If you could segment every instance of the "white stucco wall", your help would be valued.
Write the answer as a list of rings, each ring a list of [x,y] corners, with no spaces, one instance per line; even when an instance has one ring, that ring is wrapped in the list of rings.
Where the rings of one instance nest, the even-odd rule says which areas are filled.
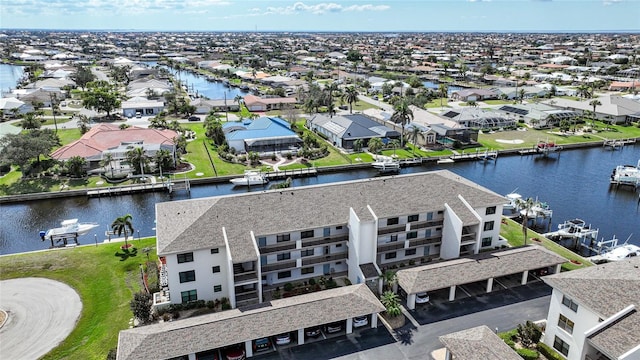
[[[181,292],[195,289],[197,292],[197,300],[210,300],[219,299],[223,297],[230,297],[230,285],[227,281],[229,275],[228,272],[226,252],[224,248],[220,248],[218,254],[211,254],[211,249],[198,250],[193,252],[193,262],[177,263],[177,254],[171,254],[166,256],[166,262],[168,270],[168,278],[171,301],[173,303],[182,303]],[[179,272],[195,270],[195,281],[190,282],[180,283]],[[214,294],[214,285],[222,285],[222,291]],[[217,265],[220,266],[220,273],[212,273],[212,267]]]
[[[462,221],[455,213],[448,204],[445,204],[442,241],[440,252],[440,257],[444,259],[453,259],[459,257],[460,253],[460,241],[462,233]]]

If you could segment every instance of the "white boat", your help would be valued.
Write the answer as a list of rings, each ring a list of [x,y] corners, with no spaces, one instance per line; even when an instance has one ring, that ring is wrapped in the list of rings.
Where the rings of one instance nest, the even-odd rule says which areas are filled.
[[[48,229],[43,235],[41,231],[41,237],[45,238],[49,238],[74,237],[86,234],[93,229],[100,225],[96,223],[84,223],[78,222],[78,219],[68,219],[61,222],[61,226],[56,228]]]
[[[621,185],[625,185],[640,186],[640,160],[638,160],[638,164],[636,166],[630,165],[620,165],[616,167],[613,171],[611,175],[611,182]]]
[[[383,160],[378,160],[372,163],[372,166],[376,169],[377,169],[381,172],[398,172],[400,168],[400,164],[399,161],[392,159],[381,159]]]
[[[505,204],[503,207],[504,210],[517,210],[518,208],[518,201],[522,199],[521,195],[517,193],[510,193],[505,196],[509,201],[509,203]]]
[[[591,226],[586,224],[584,220],[575,218],[577,219],[568,220],[563,223],[558,225],[558,230],[555,234],[562,236],[575,236],[579,237],[582,233],[588,233],[592,232]]]
[[[553,212],[547,203],[538,201],[536,200],[533,205],[530,209],[528,213],[527,213],[526,209],[520,209],[519,213],[524,217],[526,212],[526,214],[529,219],[541,217],[545,218],[549,218],[552,216]]]
[[[595,263],[607,262],[611,262],[620,261],[632,257],[640,256],[640,246],[626,243],[621,245],[614,247],[608,251],[592,258]]]
[[[453,159],[449,158],[445,158],[437,160],[437,164],[448,164],[456,162]]]
[[[246,186],[263,185],[268,182],[268,178],[263,174],[257,171],[248,170],[244,172],[244,177],[231,179],[230,182],[237,186]]]

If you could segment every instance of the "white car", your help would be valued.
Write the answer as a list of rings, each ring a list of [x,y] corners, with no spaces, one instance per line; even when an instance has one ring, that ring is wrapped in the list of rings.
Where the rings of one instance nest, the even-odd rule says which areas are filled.
[[[353,318],[353,327],[355,328],[362,327],[368,325],[368,317],[366,316],[361,316]]]
[[[421,293],[417,293],[415,302],[418,304],[422,304],[427,303],[430,301],[430,298],[426,291]]]
[[[291,342],[291,338],[289,333],[284,333],[286,334],[282,334],[275,336],[275,343],[278,345],[286,345],[290,343]]]

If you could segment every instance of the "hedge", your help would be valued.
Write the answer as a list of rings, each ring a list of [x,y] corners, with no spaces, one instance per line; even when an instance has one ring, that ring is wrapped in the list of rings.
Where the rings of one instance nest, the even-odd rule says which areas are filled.
[[[520,348],[515,351],[525,360],[536,360],[540,357],[538,351],[530,349],[522,348]]]
[[[549,360],[564,360],[564,358],[553,349],[544,343],[540,341],[537,345],[537,347],[538,351]]]

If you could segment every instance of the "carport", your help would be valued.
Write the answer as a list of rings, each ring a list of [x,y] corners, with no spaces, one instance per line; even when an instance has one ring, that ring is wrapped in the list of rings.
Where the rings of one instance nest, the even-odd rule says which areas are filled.
[[[135,360],[176,358],[184,356],[191,360],[195,360],[197,353],[243,343],[247,357],[253,356],[252,340],[294,331],[298,332],[298,344],[304,344],[304,329],[338,321],[346,320],[346,334],[353,332],[353,317],[371,315],[370,327],[377,328],[377,314],[385,309],[378,299],[365,284],[359,284],[267,302],[248,307],[235,309],[169,322],[155,324],[121,331],[119,335],[117,360]]]
[[[491,292],[494,284],[494,278],[508,275],[521,274],[521,284],[527,284],[529,271],[545,267],[549,268],[554,267],[556,273],[560,271],[560,266],[568,260],[538,245],[530,245],[521,247],[478,254],[471,256],[397,271],[398,285],[407,293],[407,309],[415,309],[416,293],[427,292],[442,289],[449,289],[449,301],[453,301],[456,297],[456,290],[458,286],[470,283],[484,281],[486,285],[486,293]]]

